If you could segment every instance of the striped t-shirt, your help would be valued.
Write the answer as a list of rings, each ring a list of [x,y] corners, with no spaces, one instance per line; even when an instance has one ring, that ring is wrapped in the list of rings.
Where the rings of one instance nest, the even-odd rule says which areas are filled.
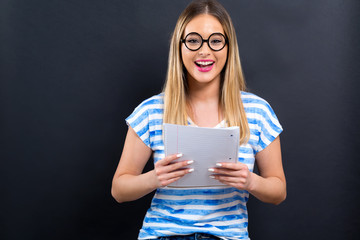
[[[162,236],[179,235],[186,235],[196,233],[205,233],[214,235],[222,239],[249,239],[247,228],[248,222],[248,217],[246,204],[249,196],[247,191],[225,186],[219,186],[215,187],[187,188],[173,188],[167,187],[157,189],[150,206],[146,214],[138,239],[155,239]],[[253,171],[256,153],[264,149],[282,132],[282,128],[274,112],[268,103],[263,99],[253,94],[246,92],[242,92],[241,96],[246,114],[250,130],[250,138],[248,142],[239,147],[238,161],[246,164],[251,172]],[[155,162],[165,157],[162,131],[163,117],[163,93],[150,98],[142,102],[126,120],[127,124],[131,126],[144,143],[153,150],[153,158]],[[188,125],[193,125],[193,122],[189,119]],[[222,127],[220,123],[217,127]]]

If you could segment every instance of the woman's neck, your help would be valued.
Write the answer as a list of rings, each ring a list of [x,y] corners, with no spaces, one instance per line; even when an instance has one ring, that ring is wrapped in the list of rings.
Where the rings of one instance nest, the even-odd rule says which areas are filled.
[[[200,83],[196,81],[189,81],[189,86],[187,100],[188,109],[187,111],[190,117],[196,125],[203,127],[213,127],[217,125],[221,121],[222,117],[221,110],[219,102],[220,90],[220,81],[213,81],[205,83]]]
[[[220,91],[220,80],[214,80],[210,82],[204,83],[202,83],[192,80],[189,79],[188,84],[188,100],[191,102],[208,102],[219,101]]]

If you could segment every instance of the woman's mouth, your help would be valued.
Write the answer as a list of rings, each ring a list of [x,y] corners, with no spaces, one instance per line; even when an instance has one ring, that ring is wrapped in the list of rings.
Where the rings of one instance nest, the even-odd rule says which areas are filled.
[[[211,70],[213,68],[215,61],[211,60],[197,60],[199,61],[195,61],[195,65],[196,65],[198,70],[201,72],[207,72]]]

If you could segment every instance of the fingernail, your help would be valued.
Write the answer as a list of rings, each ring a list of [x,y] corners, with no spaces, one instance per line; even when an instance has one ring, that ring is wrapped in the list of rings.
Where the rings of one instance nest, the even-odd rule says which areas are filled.
[[[216,163],[216,167],[217,166],[221,167],[223,165],[220,163]]]
[[[190,173],[194,171],[194,168],[191,168],[187,171]]]
[[[215,176],[211,175],[209,177],[213,179],[215,179]]]
[[[213,168],[209,168],[208,171],[213,172],[214,172],[214,169]]]
[[[193,163],[195,161],[191,160],[190,160],[186,163],[189,165]]]
[[[183,154],[181,153],[179,154],[177,154],[176,157],[178,157],[178,158],[183,156]]]

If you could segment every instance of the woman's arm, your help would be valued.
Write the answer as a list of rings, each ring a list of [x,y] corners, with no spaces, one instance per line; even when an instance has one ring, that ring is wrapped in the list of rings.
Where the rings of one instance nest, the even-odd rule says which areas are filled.
[[[191,162],[185,161],[174,163],[171,162],[181,156],[178,155],[171,155],[157,162],[154,169],[146,173],[142,173],[145,165],[151,155],[152,151],[148,146],[146,146],[131,127],[129,127],[125,142],[123,151],[116,171],[113,178],[111,193],[114,198],[120,203],[121,202],[136,200],[160,187],[164,187],[180,178],[191,171],[190,169],[179,169],[192,163]]]
[[[256,160],[259,171],[260,176],[256,174],[252,173],[252,181],[249,187],[249,192],[261,201],[275,204],[279,204],[286,199],[286,182],[285,175],[283,169],[281,151],[280,139],[278,136],[273,142],[260,152],[256,156]]]
[[[286,182],[282,164],[280,140],[278,136],[274,141],[256,155],[256,160],[260,175],[250,172],[246,165],[242,163],[221,163],[221,168],[213,168],[209,171],[216,173],[227,175],[225,176],[215,176],[213,177],[226,184],[240,189],[249,191],[255,197],[264,202],[275,204],[279,204],[286,199]]]

